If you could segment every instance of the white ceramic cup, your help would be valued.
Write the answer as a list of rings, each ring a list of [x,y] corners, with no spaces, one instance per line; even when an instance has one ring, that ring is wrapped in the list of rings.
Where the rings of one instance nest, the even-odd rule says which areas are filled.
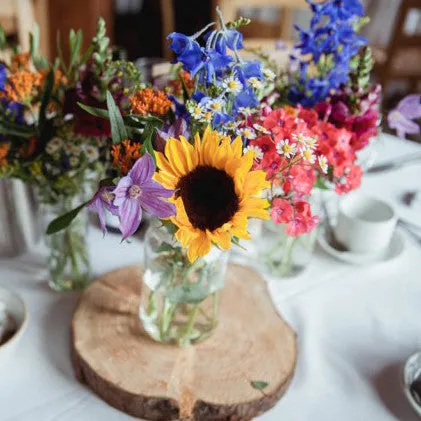
[[[337,223],[334,229],[334,233],[337,240],[351,252],[377,255],[385,251],[389,245],[397,223],[397,216],[393,208],[387,203],[381,200],[364,195],[358,192],[354,192],[341,199],[339,203],[339,209]]]

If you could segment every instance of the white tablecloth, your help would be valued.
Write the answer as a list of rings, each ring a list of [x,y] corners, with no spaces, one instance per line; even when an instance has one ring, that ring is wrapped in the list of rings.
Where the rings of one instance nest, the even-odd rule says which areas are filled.
[[[284,398],[271,411],[258,418],[263,421],[305,421],[309,420],[332,421],[362,421],[413,420],[417,419],[401,391],[400,374],[403,362],[412,353],[421,349],[421,271],[418,265],[421,261],[421,248],[406,237],[406,251],[396,260],[367,267],[355,267],[336,261],[318,248],[308,271],[298,278],[287,280],[269,281],[269,286],[276,308],[298,333],[299,355],[297,370],[290,388]],[[46,284],[46,273],[43,263],[44,249],[40,246],[37,251],[13,260],[0,260],[0,286],[11,288],[22,294],[29,308],[29,324],[13,360],[0,370],[0,421],[121,421],[133,419],[108,406],[89,390],[74,379],[69,357],[70,337],[69,324],[78,298],[77,294],[60,294],[50,291]],[[421,215],[398,205],[399,196],[403,191],[421,189],[421,165],[414,165],[395,172],[366,176],[362,188],[371,194],[387,199],[396,204],[401,216],[421,223]],[[118,267],[137,262],[141,260],[139,243],[121,244],[119,236],[109,235],[104,239],[98,229],[92,228],[88,237],[95,276]],[[419,146],[383,134],[377,148],[380,162],[421,150]]]

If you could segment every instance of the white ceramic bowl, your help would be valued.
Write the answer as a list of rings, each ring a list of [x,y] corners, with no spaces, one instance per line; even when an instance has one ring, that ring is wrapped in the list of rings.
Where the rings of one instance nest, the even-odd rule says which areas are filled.
[[[2,365],[12,357],[18,345],[18,343],[27,325],[28,313],[24,302],[18,294],[10,290],[0,287],[0,301],[5,304],[6,311],[14,320],[17,325],[17,330],[13,336],[6,342],[0,346],[0,365]]]
[[[420,376],[421,372],[421,352],[417,352],[409,357],[406,362],[404,366],[402,375],[403,385],[404,392],[411,405],[420,417],[421,415],[421,407],[419,403],[415,399],[410,391],[410,387],[413,381]]]

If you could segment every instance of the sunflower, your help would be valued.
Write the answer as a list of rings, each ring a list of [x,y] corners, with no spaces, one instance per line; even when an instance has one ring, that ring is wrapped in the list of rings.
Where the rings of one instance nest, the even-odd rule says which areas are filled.
[[[157,165],[159,170],[154,179],[165,187],[176,191],[172,199],[176,207],[176,215],[170,219],[178,228],[175,235],[184,248],[188,248],[188,258],[193,263],[199,256],[204,256],[210,251],[212,243],[225,250],[230,249],[232,236],[242,239],[250,239],[247,229],[247,222],[249,217],[269,219],[267,208],[270,204],[259,196],[261,191],[269,186],[263,171],[251,171],[255,152],[251,151],[243,155],[242,141],[238,136],[232,143],[230,137],[222,136],[208,127],[201,138],[196,133],[193,146],[184,137],[168,139],[165,148],[165,155],[156,151]]]

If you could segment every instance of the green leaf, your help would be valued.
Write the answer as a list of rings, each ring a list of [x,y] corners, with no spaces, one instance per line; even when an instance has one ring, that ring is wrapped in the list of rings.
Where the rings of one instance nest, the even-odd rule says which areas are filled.
[[[78,106],[87,112],[92,115],[100,118],[109,119],[109,111],[105,109],[102,109],[94,107],[89,106],[84,104],[80,102],[77,102]]]
[[[0,24],[0,50],[7,48],[7,41],[3,27]]]
[[[175,251],[174,247],[169,244],[170,243],[164,242],[157,248],[156,253],[165,252],[171,252]]]
[[[167,296],[168,300],[174,303],[190,303],[195,304],[199,303],[205,299],[209,295],[209,290],[200,284],[181,284],[170,290]]]
[[[262,381],[251,381],[250,383],[253,388],[257,390],[263,390],[269,386],[269,383]]]
[[[80,29],[76,32],[72,29],[70,32],[69,36],[70,48],[70,62],[69,67],[71,68],[77,63],[80,56],[80,52],[82,44],[83,36],[81,29]]]
[[[34,60],[36,58],[39,45],[39,27],[37,24],[34,29],[34,31],[29,34],[30,42],[30,52],[31,58]]]
[[[110,178],[107,178],[100,180],[99,185],[100,189],[102,187],[114,186],[114,178],[112,177],[108,177]]]
[[[327,185],[325,180],[319,176],[317,179],[315,185],[314,183],[314,187],[323,190],[330,190],[329,186]]]
[[[111,127],[112,137],[113,143],[121,143],[123,140],[128,138],[127,132],[121,113],[114,100],[111,93],[107,89],[107,105]]]
[[[54,71],[51,69],[47,76],[46,81],[44,87],[44,91],[42,97],[41,104],[39,112],[39,123],[40,131],[42,132],[46,119],[46,115],[47,107],[50,101],[54,85]]]
[[[40,70],[45,69],[49,67],[49,64],[47,60],[44,56],[40,55],[33,59],[34,64],[37,70]]]
[[[60,31],[58,31],[57,34],[56,42],[57,44],[57,49],[60,62],[63,70],[66,75],[68,74],[65,63],[61,45],[61,38]]]
[[[68,227],[71,223],[76,217],[79,213],[89,202],[89,200],[76,208],[70,211],[69,212],[58,217],[51,222],[49,224],[46,231],[46,235],[51,235],[60,231]]]
[[[16,129],[5,127],[0,124],[0,134],[5,135],[21,137],[26,137],[24,138],[30,137],[34,135],[34,133],[29,133],[24,131],[20,131]]]

